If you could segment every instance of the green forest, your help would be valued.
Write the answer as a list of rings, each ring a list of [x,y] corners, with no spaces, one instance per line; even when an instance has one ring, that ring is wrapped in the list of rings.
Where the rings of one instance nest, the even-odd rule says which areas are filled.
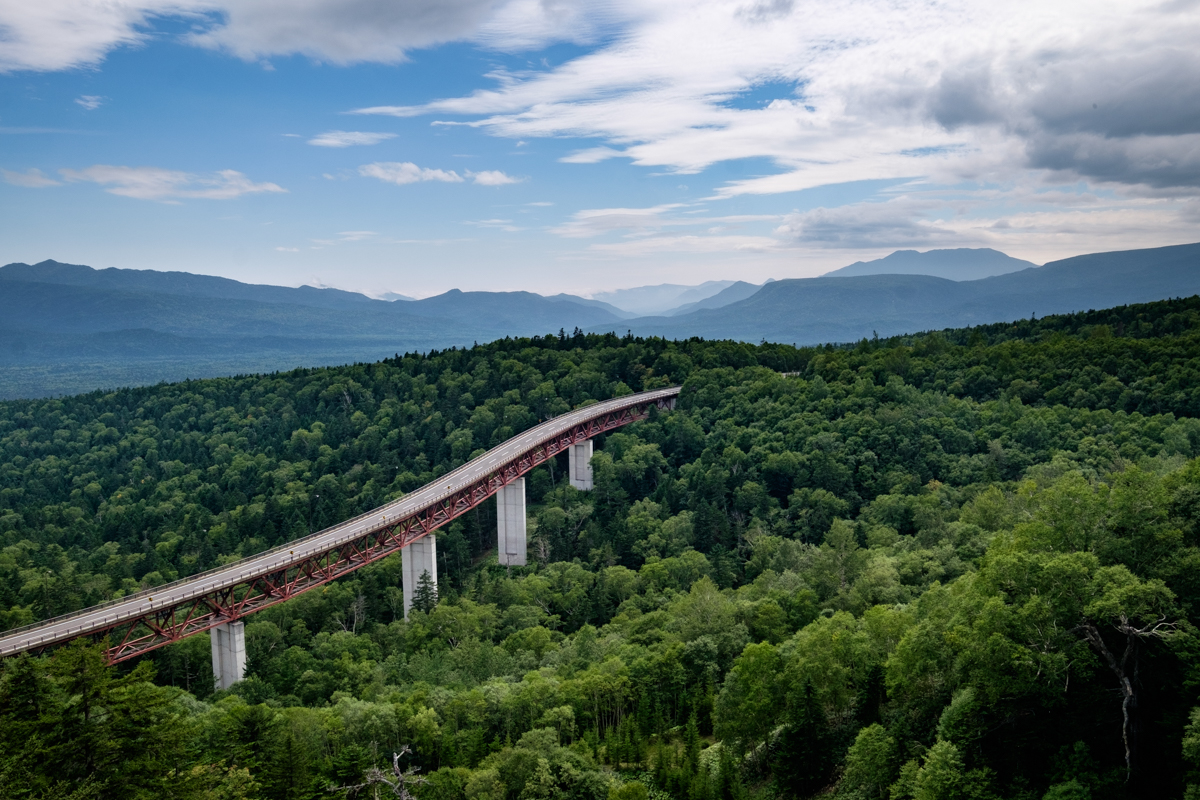
[[[0,797],[28,799],[417,797],[421,800],[725,800],[828,797],[843,800],[1065,800],[1200,797],[1200,297],[1056,317],[811,348],[560,333],[340,367],[193,381],[62,398],[0,402],[0,630],[13,628],[198,573],[314,532],[410,492],[539,421],[593,401],[681,383],[678,407],[596,439],[593,492],[569,487],[564,457],[528,475],[529,567],[498,566],[494,503],[486,503],[438,532],[439,586],[404,620],[398,556],[246,619],[247,679],[214,692],[208,635],[198,635],[116,667],[105,666],[101,643],[81,642],[0,662]]]

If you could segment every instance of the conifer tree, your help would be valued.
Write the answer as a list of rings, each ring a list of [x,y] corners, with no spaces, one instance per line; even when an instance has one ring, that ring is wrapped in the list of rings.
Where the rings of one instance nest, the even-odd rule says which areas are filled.
[[[428,570],[422,572],[422,574],[417,583],[413,599],[413,608],[429,614],[438,604],[437,589]]]
[[[830,725],[810,683],[806,680],[788,696],[785,725],[774,746],[772,756],[772,771],[778,789],[783,796],[802,798],[815,794],[826,784],[831,766],[831,736]]]
[[[684,740],[686,765],[689,772],[695,773],[699,769],[700,741],[699,729],[696,711],[693,709],[689,717],[685,731],[685,736]]]

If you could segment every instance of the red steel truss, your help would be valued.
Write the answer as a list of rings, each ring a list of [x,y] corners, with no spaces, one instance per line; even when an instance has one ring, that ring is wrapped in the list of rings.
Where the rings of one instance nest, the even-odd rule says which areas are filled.
[[[542,441],[464,487],[429,504],[405,518],[386,521],[353,540],[290,563],[285,567],[247,576],[239,583],[162,606],[138,617],[80,633],[85,636],[107,640],[107,658],[110,663],[121,662],[284,601],[350,573],[367,564],[389,556],[472,509],[505,486],[571,446],[646,417],[652,407],[672,408],[675,397],[661,397],[600,415]]]

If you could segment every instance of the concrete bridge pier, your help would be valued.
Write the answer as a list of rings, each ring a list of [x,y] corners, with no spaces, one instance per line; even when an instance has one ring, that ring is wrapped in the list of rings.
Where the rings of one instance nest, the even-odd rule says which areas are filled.
[[[593,440],[589,439],[581,443],[572,445],[568,453],[569,473],[569,481],[572,486],[580,490],[589,491],[593,489],[593,471],[590,463],[593,453]]]
[[[216,689],[227,689],[244,677],[246,659],[244,623],[240,621],[234,621],[210,629],[212,660]]]
[[[433,585],[436,589],[437,582],[436,538],[431,533],[401,549],[402,563],[402,579],[404,614],[406,619],[411,609],[419,582],[423,574],[428,572]]]
[[[527,562],[527,536],[525,490],[525,479],[521,477],[500,488],[496,494],[497,502],[498,552],[499,564],[509,566],[524,566]]]

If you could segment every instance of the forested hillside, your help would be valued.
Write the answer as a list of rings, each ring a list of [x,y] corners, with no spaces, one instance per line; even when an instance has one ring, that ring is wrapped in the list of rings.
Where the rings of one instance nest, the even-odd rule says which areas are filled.
[[[1200,297],[1077,315],[816,348],[574,334],[515,340],[346,367],[180,383],[59,399],[0,403],[0,627],[10,628],[201,571],[317,530],[412,490],[542,419],[593,400],[682,382],[679,407],[597,440],[594,492],[569,488],[563,462],[529,476],[530,566],[509,571],[496,564],[494,504],[489,503],[438,533],[440,592],[403,620],[397,557],[247,620],[248,678],[230,690],[213,693],[208,636],[196,636],[119,669],[104,668],[98,648],[73,644],[47,656],[7,659],[0,680],[0,797],[34,798],[317,798],[362,782],[407,745],[408,790],[423,800],[811,798],[1079,800],[1200,796]]]

